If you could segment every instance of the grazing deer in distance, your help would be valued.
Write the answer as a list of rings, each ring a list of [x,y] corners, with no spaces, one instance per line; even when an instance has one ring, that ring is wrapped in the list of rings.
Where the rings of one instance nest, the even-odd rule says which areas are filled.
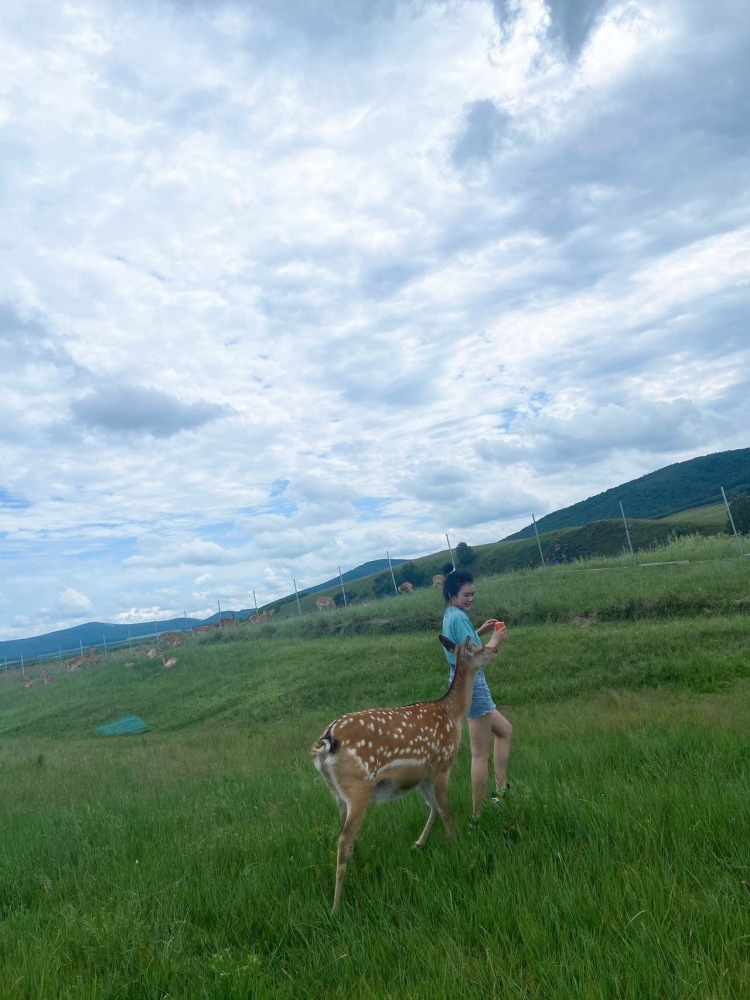
[[[447,791],[450,772],[459,750],[463,725],[470,707],[475,673],[497,656],[497,648],[474,644],[469,638],[459,646],[441,634],[440,643],[456,656],[456,668],[450,688],[441,699],[400,707],[367,710],[344,715],[332,723],[311,749],[314,765],[329,786],[339,806],[341,828],[338,844],[333,913],[339,909],[347,864],[370,799],[381,802],[390,801],[413,789],[418,789],[430,809],[426,825],[413,847],[423,846],[437,815],[442,819],[448,840],[453,840],[454,832]]]
[[[160,647],[183,645],[183,637],[181,633],[176,631],[166,631],[157,636],[157,642]]]
[[[275,609],[271,609],[265,612],[257,612],[247,618],[246,622],[251,624],[265,622],[271,619],[275,613]]]

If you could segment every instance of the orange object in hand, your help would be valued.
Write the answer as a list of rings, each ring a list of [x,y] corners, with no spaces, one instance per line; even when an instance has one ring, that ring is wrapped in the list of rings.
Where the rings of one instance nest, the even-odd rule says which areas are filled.
[[[501,621],[497,621],[494,625],[494,630],[496,631],[500,629],[505,628],[506,626],[505,622]]]

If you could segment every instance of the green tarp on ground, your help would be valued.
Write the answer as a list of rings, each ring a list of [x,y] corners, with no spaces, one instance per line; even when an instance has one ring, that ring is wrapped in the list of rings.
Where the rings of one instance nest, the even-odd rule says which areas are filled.
[[[150,726],[137,716],[130,716],[125,716],[111,723],[100,726],[96,728],[96,732],[103,735],[125,735],[141,733],[150,730]]]

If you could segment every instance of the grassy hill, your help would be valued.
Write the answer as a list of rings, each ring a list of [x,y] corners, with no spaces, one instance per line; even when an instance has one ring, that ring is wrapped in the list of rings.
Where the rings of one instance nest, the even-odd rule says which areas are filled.
[[[436,637],[443,609],[440,594],[425,587],[406,598],[210,633],[181,647],[174,668],[114,652],[99,667],[30,688],[0,678],[0,794],[4,818],[0,852],[0,995],[4,998],[283,998],[324,994],[333,1000],[437,997],[598,1000],[603,997],[736,998],[750,995],[750,915],[745,830],[750,822],[750,660],[750,559],[710,559],[718,539],[690,536],[680,554],[690,561],[673,563],[677,540],[640,567],[618,557],[481,578],[474,618],[504,617],[510,635],[487,679],[514,725],[510,798],[470,830],[469,754],[464,745],[450,783],[458,840],[448,845],[437,826],[421,853],[409,848],[424,823],[425,807],[418,795],[367,812],[338,919],[330,917],[338,811],[311,764],[308,747],[330,721],[343,711],[437,697],[445,690],[447,668]],[[152,728],[141,736],[102,738],[94,728],[125,714],[140,715]]]
[[[241,622],[255,612],[254,608],[231,612],[216,613],[206,619],[184,617],[123,625],[107,623],[91,622],[41,635],[22,639],[0,641],[0,659],[13,663],[23,658],[27,661],[39,658],[49,659],[58,656],[67,660],[81,650],[120,645],[139,640],[153,639],[158,635],[168,631],[184,631],[200,625],[213,624],[221,618],[235,615]],[[383,570],[390,565],[386,559],[371,560],[341,575],[345,585]],[[314,601],[306,600],[309,596],[334,588],[340,588],[341,581],[337,579],[328,581],[299,593],[300,598],[305,599],[305,604],[315,610]],[[269,604],[258,610],[277,609],[293,602],[296,611],[296,595],[290,595],[280,601]],[[403,563],[404,559],[392,559],[394,568]]]
[[[639,519],[658,519],[686,510],[714,504],[721,499],[720,489],[723,485],[729,499],[741,493],[750,494],[750,447],[707,455],[670,465],[538,519],[536,528],[543,532],[584,525],[590,522],[621,518],[620,501],[628,518]],[[521,531],[509,536],[509,540],[532,537],[535,531],[532,524]]]
[[[705,537],[714,539],[714,545],[703,549],[706,558],[736,555],[736,542],[726,533],[726,507],[721,503],[679,513],[659,520],[628,520],[628,527],[638,563],[648,564],[670,552],[672,558],[684,558],[684,548]],[[145,623],[128,627],[94,623],[31,639],[0,642],[0,656],[15,666],[22,654],[31,670],[56,656],[58,649],[76,651],[80,643],[99,647],[123,644],[128,635],[134,640],[170,630],[180,630],[205,622],[180,618],[175,620]],[[558,561],[568,564],[581,560],[595,564],[597,560],[615,558],[630,561],[628,541],[621,518],[541,534],[539,539],[546,566]],[[477,577],[541,568],[540,546],[535,537],[489,543],[470,550],[472,559],[467,565]],[[365,564],[344,577],[347,604],[356,606],[376,601],[378,596],[395,597],[388,561],[382,560]],[[300,593],[265,605],[261,610],[275,609],[275,621],[318,615],[315,599],[322,594],[333,598],[343,607],[341,583],[337,578]],[[408,579],[420,590],[431,589],[431,579],[452,556],[448,549],[414,560],[392,560],[396,585]],[[244,622],[254,609],[236,612],[237,621]],[[206,620],[209,624],[221,616],[217,614]],[[664,548],[671,542],[672,550]]]
[[[125,642],[129,639],[135,640],[172,630],[184,630],[200,623],[199,619],[175,618],[175,619],[137,623],[126,626],[108,623],[92,622],[26,639],[8,640],[0,641],[0,658],[11,661],[18,660],[22,656],[26,659],[37,657],[53,657],[60,653],[69,657],[81,649],[85,650],[95,647],[99,649]]]
[[[568,564],[578,561],[594,562],[614,558],[631,560],[623,519],[619,518],[541,533],[538,543],[536,537],[502,541],[469,548],[470,561],[464,564],[478,577],[541,568],[540,546],[546,567],[558,562]],[[679,513],[662,519],[627,519],[630,540],[639,563],[647,564],[664,557],[665,551],[671,551],[671,558],[684,558],[684,550],[695,542],[707,558],[737,555],[736,542],[727,532],[726,507],[721,503]],[[419,589],[430,589],[432,578],[452,556],[448,549],[421,558],[402,563],[394,573],[396,584],[408,579]],[[356,587],[346,586],[348,603],[374,601],[378,590],[377,575],[359,580]],[[380,574],[386,596],[395,596],[390,576]],[[281,616],[300,614],[295,604],[280,609]],[[322,591],[340,601],[340,587],[333,586]],[[300,603],[303,614],[315,611],[314,600]],[[702,550],[699,544],[701,538],[713,539],[713,543]]]
[[[540,545],[531,526],[491,545],[478,546],[469,565],[478,574],[494,574],[539,567],[542,562],[585,560],[619,555],[628,550],[629,541],[640,556],[670,540],[696,535],[722,534],[726,532],[726,508],[716,497],[723,485],[728,497],[750,492],[750,448],[712,454],[674,464],[537,520]],[[54,657],[58,652],[122,642],[132,638],[204,623],[197,620],[176,619],[129,626],[93,623],[33,638],[0,641],[0,657],[12,662],[21,658]],[[338,604],[357,603],[395,594],[389,563],[383,559],[369,562],[343,573],[344,593],[338,577],[261,606],[260,611],[274,610],[280,618],[316,613],[315,599],[320,595],[331,596]],[[416,586],[430,586],[431,580],[453,556],[447,549],[413,560],[391,559],[396,586],[407,580]],[[618,502],[623,501],[630,539],[626,536]],[[240,619],[248,617],[254,609],[235,612]],[[206,620],[212,623],[219,615]]]

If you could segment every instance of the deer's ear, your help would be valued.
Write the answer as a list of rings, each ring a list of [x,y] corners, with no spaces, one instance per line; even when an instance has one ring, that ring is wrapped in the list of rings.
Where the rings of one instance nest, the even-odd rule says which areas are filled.
[[[439,640],[446,650],[447,649],[451,654],[456,650],[456,644],[452,642],[452,640],[441,634],[439,636]]]

